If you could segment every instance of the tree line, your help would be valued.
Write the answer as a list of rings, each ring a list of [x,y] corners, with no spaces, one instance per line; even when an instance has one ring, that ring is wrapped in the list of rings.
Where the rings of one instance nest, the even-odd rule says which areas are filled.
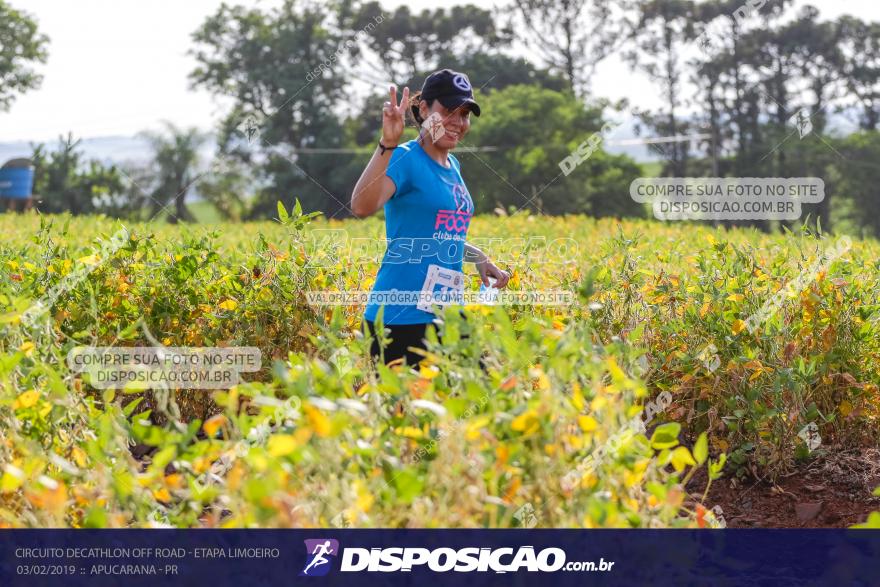
[[[143,217],[167,207],[169,221],[192,220],[185,199],[195,190],[227,219],[272,218],[278,199],[337,218],[348,215],[349,194],[377,140],[388,81],[416,90],[429,72],[445,66],[468,73],[485,113],[474,121],[459,157],[478,212],[525,209],[551,214],[584,213],[596,216],[640,216],[646,211],[628,197],[630,181],[649,172],[665,176],[822,177],[826,183],[826,199],[806,209],[819,225],[880,235],[880,133],[880,24],[849,16],[824,21],[813,6],[794,7],[792,0],[513,0],[496,12],[469,5],[412,12],[406,5],[387,11],[377,2],[288,0],[275,9],[223,4],[192,33],[192,54],[198,64],[190,74],[191,86],[231,99],[233,106],[217,125],[215,161],[199,162],[199,147],[208,138],[197,130],[167,127],[164,133],[150,135],[154,161],[139,169],[122,169],[82,160],[73,137],[63,138],[61,149],[34,148],[42,210]],[[627,156],[611,154],[600,145],[570,173],[561,173],[560,163],[620,112],[634,117],[636,131],[650,137],[691,137],[650,146],[660,163],[651,170]],[[594,83],[596,68],[614,54],[648,81],[644,91],[660,96],[660,107],[640,110],[627,101],[612,103]],[[31,63],[45,58],[45,40],[30,19],[0,0],[2,54],[28,47]],[[0,79],[18,80],[0,91],[0,107],[8,107],[14,94],[38,85],[38,78],[17,61],[0,56]],[[829,122],[848,120],[856,130],[842,137]],[[769,222],[750,222],[763,230],[774,228]]]

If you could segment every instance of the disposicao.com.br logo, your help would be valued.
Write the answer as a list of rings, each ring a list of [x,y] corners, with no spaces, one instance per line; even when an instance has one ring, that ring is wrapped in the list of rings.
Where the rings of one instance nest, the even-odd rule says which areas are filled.
[[[500,574],[520,571],[539,572],[574,571],[610,571],[615,563],[611,561],[567,561],[564,549],[552,547],[536,551],[533,546],[522,546],[516,549],[509,547],[493,548],[467,547],[459,549],[444,547],[431,549],[418,547],[365,548],[349,547],[343,549],[339,572],[411,572],[414,567],[426,566],[429,570],[440,573],[449,572],[492,572]],[[336,556],[339,551],[338,541],[329,539],[306,540],[308,558],[301,576],[315,576],[326,575],[330,568],[328,556]]]

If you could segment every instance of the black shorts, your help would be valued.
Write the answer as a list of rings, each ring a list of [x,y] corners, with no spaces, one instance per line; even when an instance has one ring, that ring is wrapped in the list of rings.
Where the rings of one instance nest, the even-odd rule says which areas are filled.
[[[437,326],[432,323],[405,325],[385,325],[385,328],[391,330],[389,337],[392,341],[384,348],[384,360],[385,364],[405,356],[407,365],[414,366],[422,360],[423,356],[407,350],[410,347],[426,350],[426,333],[428,328]],[[371,346],[371,356],[377,360],[381,357],[381,349],[376,337],[375,326],[373,322],[364,318],[363,322],[367,324],[372,341]],[[467,316],[463,309],[458,312],[463,320],[467,322]],[[460,339],[469,339],[468,333],[460,333]],[[437,333],[438,342],[442,342],[442,338],[438,330]]]
[[[426,349],[426,332],[429,327],[435,327],[432,323],[405,325],[385,325],[385,328],[390,330],[389,337],[391,341],[384,349],[384,356],[377,337],[374,322],[364,319],[368,327],[372,341],[371,348],[371,354],[375,360],[383,359],[386,364],[404,356],[407,365],[416,365],[424,357],[407,349],[413,347]]]

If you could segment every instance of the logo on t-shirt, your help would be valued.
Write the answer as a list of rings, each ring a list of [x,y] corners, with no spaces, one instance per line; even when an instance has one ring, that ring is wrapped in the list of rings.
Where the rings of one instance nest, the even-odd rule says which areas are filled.
[[[455,209],[453,210],[444,209],[438,210],[435,220],[434,230],[442,228],[450,232],[459,233],[466,232],[474,210],[473,202],[467,190],[463,184],[454,184],[452,187],[452,192]]]

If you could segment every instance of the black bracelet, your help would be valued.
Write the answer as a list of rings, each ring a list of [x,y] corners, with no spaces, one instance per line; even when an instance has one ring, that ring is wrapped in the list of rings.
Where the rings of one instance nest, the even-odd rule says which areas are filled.
[[[381,150],[381,151],[380,155],[384,155],[385,151],[397,149],[397,146],[391,147],[387,147],[383,145],[381,141],[377,144]]]

